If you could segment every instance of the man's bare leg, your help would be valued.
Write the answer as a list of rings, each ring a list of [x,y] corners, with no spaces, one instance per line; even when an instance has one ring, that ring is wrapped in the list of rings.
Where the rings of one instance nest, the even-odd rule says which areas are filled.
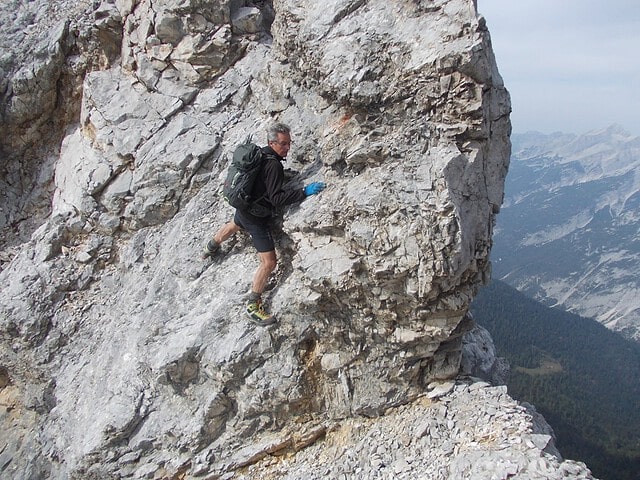
[[[275,250],[265,252],[258,252],[260,264],[254,275],[252,286],[252,293],[260,295],[264,292],[269,278],[271,274],[275,269],[277,264],[277,259]]]
[[[208,257],[213,257],[219,248],[220,244],[232,236],[240,230],[240,227],[232,220],[231,220],[220,228],[212,238],[207,244],[205,248],[204,252],[202,256],[204,260]]]
[[[220,244],[232,236],[240,230],[239,226],[235,224],[233,220],[222,226],[214,236],[213,235],[213,240],[218,244]]]
[[[265,289],[270,275],[276,269],[277,259],[275,250],[271,251],[258,253],[260,264],[254,275],[252,290],[248,298],[247,312],[253,321],[264,326],[275,322],[274,317],[265,311],[262,305],[262,300],[261,296]]]

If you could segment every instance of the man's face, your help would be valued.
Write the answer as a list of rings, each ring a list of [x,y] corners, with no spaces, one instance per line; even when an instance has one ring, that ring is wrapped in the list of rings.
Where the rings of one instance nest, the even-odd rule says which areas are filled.
[[[291,144],[291,139],[289,134],[282,133],[278,133],[277,136],[278,140],[274,142],[274,141],[269,142],[269,146],[280,156],[284,158],[286,157],[290,148]]]

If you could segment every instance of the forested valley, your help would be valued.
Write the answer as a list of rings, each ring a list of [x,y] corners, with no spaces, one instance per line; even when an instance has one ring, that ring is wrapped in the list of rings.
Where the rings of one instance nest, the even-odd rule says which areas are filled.
[[[508,383],[509,393],[518,400],[532,403],[554,429],[558,447],[564,457],[585,462],[596,476],[603,480],[637,480],[640,469],[640,344],[627,340],[593,320],[542,305],[502,282],[494,280],[480,291],[471,308],[475,321],[490,331],[499,356],[505,357],[511,365],[511,374]]]

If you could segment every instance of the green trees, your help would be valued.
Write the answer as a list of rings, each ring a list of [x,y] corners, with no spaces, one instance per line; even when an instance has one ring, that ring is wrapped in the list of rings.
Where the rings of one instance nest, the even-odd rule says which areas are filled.
[[[640,466],[640,346],[607,329],[595,321],[545,306],[523,295],[503,282],[494,281],[479,293],[471,307],[475,320],[489,330],[492,335],[499,355],[505,357],[511,365],[512,370],[508,388],[514,398],[534,404],[552,426],[558,438],[558,448],[564,456],[585,462],[599,479],[608,480],[636,480]]]

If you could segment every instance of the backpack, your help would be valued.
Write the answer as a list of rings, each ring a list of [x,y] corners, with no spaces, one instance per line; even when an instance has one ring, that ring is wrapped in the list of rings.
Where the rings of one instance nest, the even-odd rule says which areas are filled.
[[[261,217],[269,216],[272,213],[270,208],[256,203],[264,197],[264,196],[254,200],[251,195],[255,181],[263,166],[264,160],[260,147],[251,142],[251,137],[248,137],[245,141],[237,146],[233,154],[231,163],[229,167],[226,179],[223,185],[223,196],[228,203],[233,207],[245,212]]]

